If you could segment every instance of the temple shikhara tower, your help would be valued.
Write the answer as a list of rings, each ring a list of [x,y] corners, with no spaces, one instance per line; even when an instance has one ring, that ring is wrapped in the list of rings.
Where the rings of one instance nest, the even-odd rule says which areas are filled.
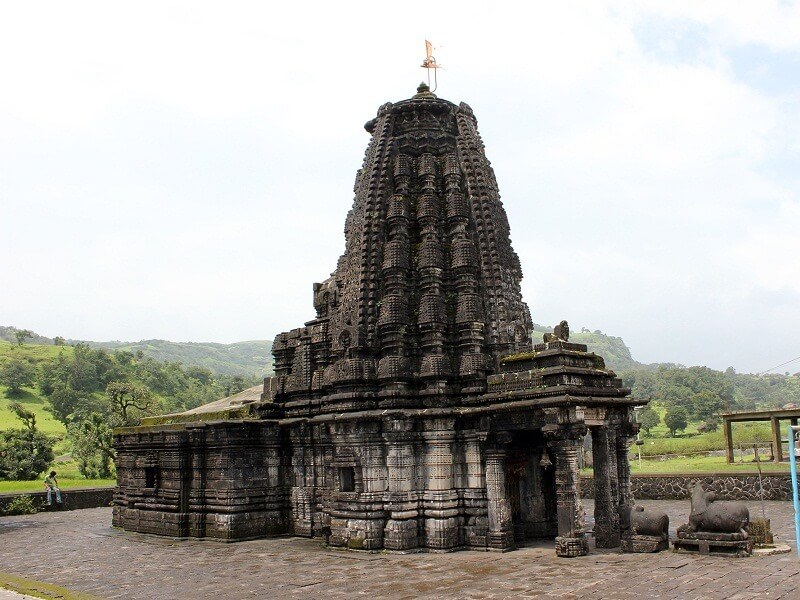
[[[532,321],[520,292],[521,265],[511,245],[509,225],[471,107],[439,99],[423,84],[411,99],[383,105],[365,127],[371,136],[362,168],[357,172],[354,203],[345,221],[346,247],[331,277],[313,285],[314,318],[274,340],[275,373],[255,395],[245,393],[180,414],[145,419],[142,425],[116,431],[118,485],[113,524],[132,531],[233,541],[287,533],[324,538],[330,545],[369,550],[453,550],[463,548],[509,550],[534,538],[554,538],[558,555],[575,556],[588,552],[577,462],[586,433],[591,432],[594,468],[595,539],[598,546],[615,547],[629,534],[630,490],[628,448],[636,432],[632,407],[638,404],[600,357],[570,341],[566,321],[543,343],[532,344]]]

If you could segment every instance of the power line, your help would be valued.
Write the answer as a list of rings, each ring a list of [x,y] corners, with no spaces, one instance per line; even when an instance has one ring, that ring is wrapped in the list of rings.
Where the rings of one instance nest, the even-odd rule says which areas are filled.
[[[770,368],[766,370],[756,374],[756,376],[762,375],[768,373],[768,372],[780,367],[787,365],[796,361],[800,360],[800,356]]]

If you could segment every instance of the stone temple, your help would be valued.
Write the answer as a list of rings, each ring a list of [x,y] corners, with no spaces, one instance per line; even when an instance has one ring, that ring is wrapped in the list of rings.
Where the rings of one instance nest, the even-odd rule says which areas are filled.
[[[628,449],[637,430],[632,409],[638,404],[600,357],[569,341],[566,322],[543,342],[532,346],[532,320],[520,293],[521,265],[510,243],[509,225],[471,107],[439,99],[423,84],[411,99],[383,105],[365,127],[371,136],[362,168],[357,172],[354,203],[345,221],[346,248],[330,278],[313,285],[314,319],[274,340],[275,376],[266,379],[260,394],[242,394],[181,414],[145,419],[141,426],[116,430],[118,488],[114,499],[113,524],[129,531],[232,541],[286,534],[324,538],[330,545],[364,550],[445,551],[468,548],[508,551],[534,538],[553,538],[558,556],[577,556],[588,552],[580,490],[579,459],[585,435],[591,430],[594,469],[595,539],[599,547],[616,547],[628,534],[631,497]]]

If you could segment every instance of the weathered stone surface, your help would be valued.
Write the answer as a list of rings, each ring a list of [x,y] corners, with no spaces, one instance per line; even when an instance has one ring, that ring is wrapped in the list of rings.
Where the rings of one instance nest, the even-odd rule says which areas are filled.
[[[641,475],[631,476],[631,492],[636,499],[663,500],[676,500],[689,498],[690,490],[695,483],[701,483],[706,490],[715,493],[719,500],[761,500],[761,485],[763,484],[764,500],[791,500],[791,476],[787,473],[772,473],[763,475],[760,484],[758,474],[707,473],[709,474]],[[585,498],[593,497],[593,477],[583,476],[581,488]]]

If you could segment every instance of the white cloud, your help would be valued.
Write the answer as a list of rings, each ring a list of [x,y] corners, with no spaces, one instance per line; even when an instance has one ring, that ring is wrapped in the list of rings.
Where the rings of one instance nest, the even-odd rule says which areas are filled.
[[[141,3],[127,8],[112,4],[13,4],[0,7],[0,145],[0,280],[25,294],[0,295],[0,321],[73,337],[110,338],[236,339],[266,337],[311,317],[310,285],[330,273],[343,246],[342,226],[367,138],[361,127],[383,101],[408,97],[425,73],[418,66],[425,37],[440,45],[440,95],[472,104],[497,174],[526,276],[523,288],[538,323],[567,319],[624,336],[641,358],[757,369],[751,350],[734,343],[765,322],[800,328],[800,307],[791,305],[798,283],[797,246],[799,182],[792,162],[800,152],[797,98],[758,89],[738,78],[728,52],[755,44],[771,49],[778,74],[799,46],[798,3],[530,3],[511,10],[481,2],[381,4],[326,3],[288,4]],[[645,21],[694,41],[690,55],[650,53],[639,27]],[[759,362],[792,354],[791,339],[759,351]],[[703,344],[686,328],[693,324],[710,328]]]
[[[777,51],[800,50],[800,4],[795,0],[762,0],[755,2],[744,0],[718,0],[698,2],[691,0],[673,0],[669,2],[661,2],[657,0],[639,1],[629,3],[627,10],[634,15],[647,15],[658,18],[680,19],[702,24],[707,27],[715,39],[716,43],[729,45],[762,44]]]

